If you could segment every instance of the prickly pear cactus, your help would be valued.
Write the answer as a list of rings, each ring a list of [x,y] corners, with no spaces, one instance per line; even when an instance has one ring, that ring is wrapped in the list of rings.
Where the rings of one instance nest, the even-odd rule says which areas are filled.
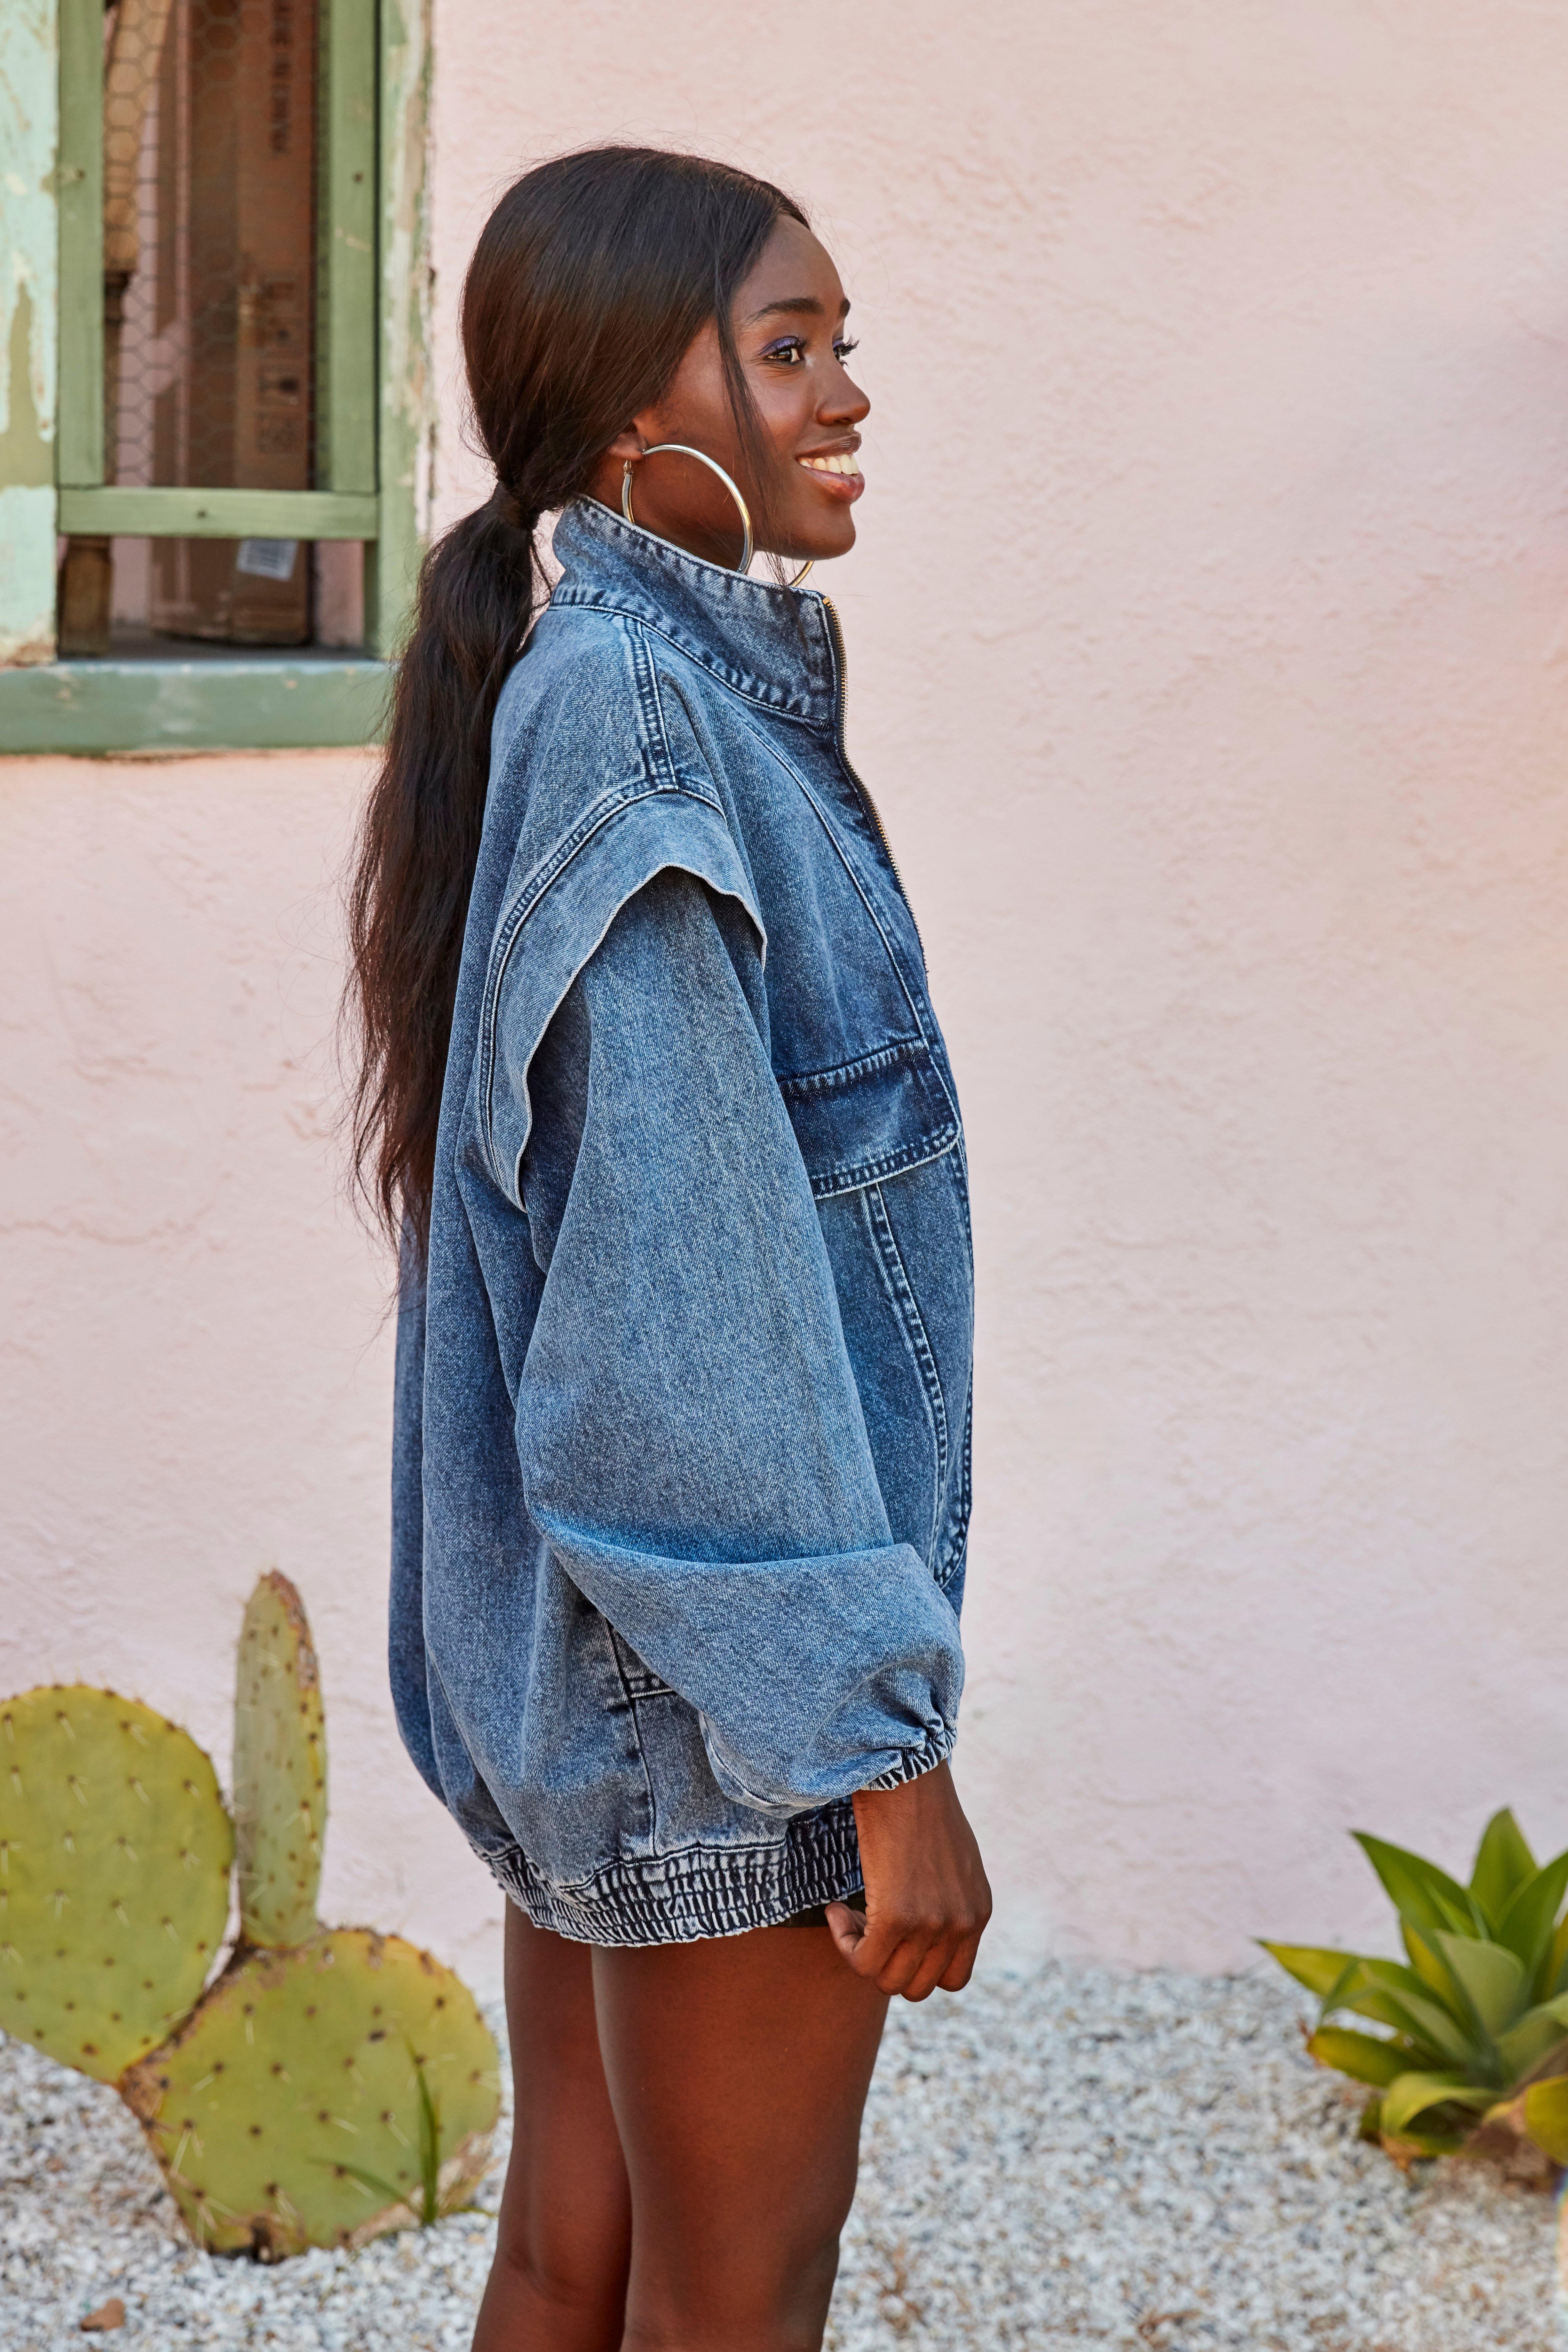
[[[141,2118],[193,2238],[216,2252],[258,2251],[270,2260],[316,2245],[356,2244],[419,2216],[421,2072],[438,2115],[441,2205],[448,2210],[483,2174],[499,2107],[498,2051],[468,1990],[453,1973],[405,1940],[363,1929],[337,1929],[291,1951],[252,1951],[232,1965],[172,2040],[125,2076],[121,2092]],[[395,2204],[384,2191],[407,2192]]]
[[[314,1934],[326,1817],[326,1773],[324,1717],[316,1658],[300,1598],[289,1580],[274,1570],[259,1579],[246,1610],[238,1647],[235,1706],[234,1791],[242,1939],[252,1945],[281,1948],[300,1944]]]
[[[83,1686],[56,1686],[0,1702],[0,2028],[100,2081],[112,2081],[162,2041],[195,2000],[224,1939],[234,1838],[210,1760],[187,1733],[142,1704]]]

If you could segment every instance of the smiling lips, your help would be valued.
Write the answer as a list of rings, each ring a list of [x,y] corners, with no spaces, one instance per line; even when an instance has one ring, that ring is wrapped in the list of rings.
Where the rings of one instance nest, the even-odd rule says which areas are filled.
[[[831,494],[844,499],[855,499],[863,491],[865,485],[858,454],[850,452],[834,452],[799,457],[796,462],[805,468],[816,474]]]

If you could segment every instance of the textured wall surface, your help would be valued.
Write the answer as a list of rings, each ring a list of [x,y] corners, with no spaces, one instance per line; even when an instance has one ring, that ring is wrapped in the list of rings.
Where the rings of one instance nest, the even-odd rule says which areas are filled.
[[[1562,1750],[1568,1462],[1568,268],[1560,138],[1568,74],[1558,13],[1521,5],[1013,0],[971,14],[808,1],[772,19],[700,0],[653,12],[438,0],[435,187],[444,512],[489,488],[459,441],[453,318],[461,265],[494,193],[521,163],[593,137],[655,137],[717,150],[781,178],[813,207],[853,293],[871,416],[860,550],[832,576],[852,650],[851,742],[886,814],[924,931],[972,1130],[981,1294],[971,1686],[960,1765],[1001,1894],[997,1945],[1230,1965],[1253,1933],[1375,1932],[1382,1911],[1342,1832],[1353,1821],[1458,1860],[1491,1806],[1511,1799],[1540,1842],[1568,1839]],[[364,1245],[333,1207],[320,1049],[335,978],[328,873],[356,789],[350,762],[291,761],[18,769],[5,776],[6,922],[8,1305],[0,1681],[111,1668],[219,1736],[218,1667],[248,1577],[274,1560],[307,1587],[335,1710],[331,1902],[481,1956],[494,1905],[393,1749],[379,1664],[387,1359]]]
[[[229,1776],[234,1651],[243,1602],[261,1570],[280,1566],[302,1589],[321,1657],[326,1699],[331,1808],[322,1905],[325,1918],[407,1931],[487,1979],[494,1968],[499,1899],[402,1755],[384,1692],[384,1612],[391,1352],[379,1265],[339,1197],[332,1034],[340,977],[338,878],[363,771],[353,755],[295,753],[163,761],[0,761],[0,1692],[55,1679],[108,1683],[186,1722]]]

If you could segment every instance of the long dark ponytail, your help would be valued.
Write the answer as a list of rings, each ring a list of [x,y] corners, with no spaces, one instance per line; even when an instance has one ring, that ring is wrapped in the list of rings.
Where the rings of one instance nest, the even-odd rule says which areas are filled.
[[[351,970],[345,1005],[359,1064],[349,1098],[353,1168],[361,1190],[395,1242],[406,1234],[421,1257],[427,1237],[438,1115],[466,916],[479,845],[496,700],[545,590],[533,536],[541,519],[579,492],[608,444],[639,410],[659,399],[694,336],[714,319],[742,434],[751,425],[729,317],[733,296],[781,214],[804,223],[800,208],[772,184],[701,158],[654,150],[611,146],[558,158],[523,175],[500,199],[480,236],[463,287],[461,333],[474,425],[498,479],[492,497],[431,547],[421,570],[415,623],[395,678],[387,745],[363,815],[347,899]]]

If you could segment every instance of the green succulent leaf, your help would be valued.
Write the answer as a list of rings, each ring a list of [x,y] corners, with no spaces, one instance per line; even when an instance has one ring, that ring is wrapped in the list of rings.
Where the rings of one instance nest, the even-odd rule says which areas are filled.
[[[1538,2068],[1543,2060],[1568,2037],[1568,1998],[1560,1997],[1556,2001],[1541,2005],[1527,2011],[1511,2028],[1496,2038],[1505,2082],[1511,2086]]]
[[[1403,1917],[1400,1921],[1400,1935],[1411,1967],[1428,1987],[1446,2001],[1451,2001],[1453,1995],[1452,1979],[1441,1958]]]
[[[1529,1974],[1534,1978],[1551,1945],[1559,1910],[1568,1891],[1568,1850],[1564,1850],[1516,1889],[1498,1922],[1497,1940],[1518,1956]]]
[[[410,2059],[417,2082],[419,2104],[419,2149],[424,2202],[424,2223],[427,2227],[439,2218],[439,2177],[441,2136],[438,2103],[433,2098],[424,2068],[411,2049]]]
[[[1402,1917],[1418,1930],[1429,1933],[1440,1931],[1472,1937],[1486,1936],[1488,1923],[1472,1895],[1434,1864],[1362,1832],[1353,1833]]]
[[[1518,2021],[1529,1996],[1525,1967],[1515,1954],[1503,1945],[1436,1930],[1431,1938],[1448,1968],[1481,2033],[1492,2041]]]
[[[1323,2001],[1320,2012],[1320,2024],[1341,2013],[1349,2013],[1388,2027],[1413,2042],[1413,2063],[1438,2067],[1452,2060],[1456,2053],[1447,2044],[1437,2048],[1415,2032],[1410,2011],[1398,1997],[1375,1988],[1365,1971],[1365,1964],[1358,1963],[1354,1971],[1347,1971],[1338,1990]]]
[[[1558,1923],[1542,1973],[1542,1988],[1550,1997],[1568,1989],[1568,1915]]]
[[[1324,1948],[1296,1947],[1258,1938],[1258,1946],[1270,1955],[1291,1977],[1321,2000],[1338,1986],[1349,1970],[1359,1964],[1359,1956]]]
[[[1358,1994],[1342,2004],[1365,2016],[1390,2023],[1416,2042],[1431,2048],[1452,2064],[1473,2068],[1482,2054],[1467,2020],[1456,2015],[1452,1996],[1446,2004],[1412,1970],[1390,1960],[1365,1959],[1361,1968],[1378,2007]]]
[[[1524,2095],[1523,2105],[1525,2127],[1531,2139],[1556,2163],[1568,2163],[1568,2076],[1559,2076],[1531,2085]]]
[[[1478,2085],[1458,2072],[1424,2074],[1412,2072],[1401,2075],[1382,2095],[1380,2124],[1382,2131],[1391,2137],[1404,2137],[1407,2126],[1418,2116],[1442,2105],[1458,2105],[1479,2113],[1494,2104],[1495,2094],[1491,2089]]]
[[[1435,2158],[1463,2153],[1469,2136],[1468,2130],[1415,2132],[1405,2128],[1396,2135],[1389,2132],[1387,2138],[1390,2143],[1396,2143],[1401,2152],[1426,2158]]]
[[[1499,1927],[1510,1901],[1537,1873],[1537,1864],[1510,1810],[1503,1807],[1491,1818],[1480,1838],[1468,1889],[1493,1927]]]
[[[1317,2063],[1375,2087],[1385,2088],[1408,2070],[1411,2053],[1406,2047],[1370,2035],[1342,2028],[1321,2027],[1308,2039],[1307,2049]]]

